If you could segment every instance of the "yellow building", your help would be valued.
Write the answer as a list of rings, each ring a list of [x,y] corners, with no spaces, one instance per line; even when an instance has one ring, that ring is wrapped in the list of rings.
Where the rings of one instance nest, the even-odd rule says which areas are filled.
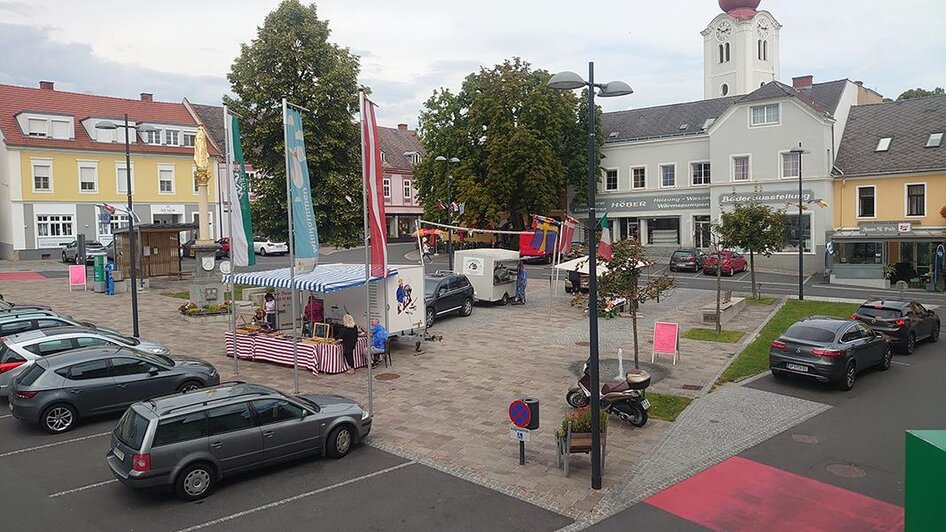
[[[915,287],[926,287],[934,273],[937,249],[946,239],[946,150],[943,137],[946,130],[946,97],[931,97],[904,101],[852,107],[836,162],[834,189],[834,224],[837,229],[830,238],[833,244],[832,283],[883,286],[902,280]]]
[[[135,213],[142,223],[180,223],[197,221],[199,217],[193,159],[193,145],[198,125],[192,113],[181,103],[157,102],[146,92],[137,100],[56,91],[52,82],[40,82],[40,89],[0,85],[0,258],[15,260],[61,257],[62,245],[73,242],[79,234],[107,245],[111,240],[112,230],[128,224],[127,214],[114,213],[106,224],[101,216],[103,203],[124,207],[127,203],[127,187],[124,116],[128,114],[129,132],[131,187]],[[211,233],[217,233],[216,175],[209,189]],[[211,146],[211,156],[219,153]]]

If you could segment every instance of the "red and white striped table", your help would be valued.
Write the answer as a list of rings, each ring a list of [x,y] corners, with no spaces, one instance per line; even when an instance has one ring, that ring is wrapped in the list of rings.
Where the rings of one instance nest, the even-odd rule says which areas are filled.
[[[237,333],[235,335],[240,359],[269,362],[287,366],[293,366],[293,345],[291,340],[262,334],[248,335]],[[350,368],[345,360],[341,344],[321,344],[297,342],[298,365],[307,369],[314,374],[325,373],[332,374],[344,372]],[[367,367],[368,359],[366,354],[367,342],[366,336],[359,336],[354,352],[355,368]],[[233,334],[226,331],[225,336],[228,357],[234,357]]]

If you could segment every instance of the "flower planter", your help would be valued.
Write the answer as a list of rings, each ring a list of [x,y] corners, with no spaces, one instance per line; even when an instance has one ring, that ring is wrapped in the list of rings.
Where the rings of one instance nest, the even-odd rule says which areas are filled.
[[[210,323],[225,322],[229,321],[230,315],[227,311],[226,313],[191,314],[192,315],[182,314],[179,316],[183,321],[201,323]]]

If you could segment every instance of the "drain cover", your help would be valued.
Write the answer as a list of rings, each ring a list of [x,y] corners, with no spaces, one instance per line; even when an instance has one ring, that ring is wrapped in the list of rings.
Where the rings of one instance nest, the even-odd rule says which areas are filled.
[[[681,386],[682,389],[686,390],[690,390],[697,391],[702,390],[703,387],[700,385],[686,384]]]
[[[375,376],[376,380],[385,381],[394,380],[400,378],[400,375],[395,373],[382,373]]]
[[[792,440],[799,443],[812,444],[816,444],[820,443],[820,439],[816,436],[803,434],[792,434],[791,436]]]
[[[866,471],[852,464],[831,464],[826,467],[827,472],[842,478],[861,478],[867,475]]]

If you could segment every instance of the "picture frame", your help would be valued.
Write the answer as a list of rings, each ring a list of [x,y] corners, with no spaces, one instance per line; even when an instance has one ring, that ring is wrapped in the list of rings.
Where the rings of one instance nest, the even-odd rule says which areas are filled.
[[[332,326],[327,323],[312,323],[312,337],[317,338],[332,338]]]

